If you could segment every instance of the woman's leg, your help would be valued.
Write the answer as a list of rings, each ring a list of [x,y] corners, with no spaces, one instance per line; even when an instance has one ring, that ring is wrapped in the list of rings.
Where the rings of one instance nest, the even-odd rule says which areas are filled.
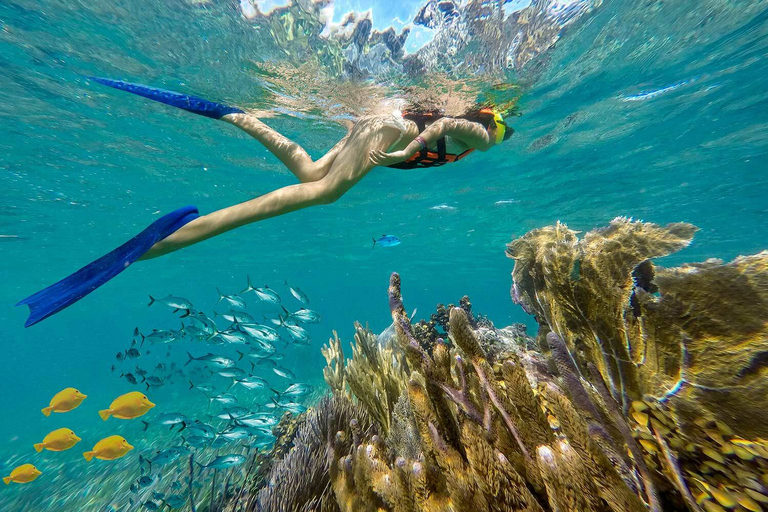
[[[334,159],[346,142],[348,135],[336,144],[333,148],[317,161],[313,161],[302,147],[268,126],[253,115],[237,113],[224,115],[221,119],[243,130],[257,140],[276,157],[303,183],[320,180],[327,174]]]
[[[335,201],[351,188],[373,168],[368,155],[374,149],[385,150],[397,139],[399,131],[381,123],[378,118],[371,118],[361,122],[355,127],[346,143],[334,158],[325,177],[319,180],[288,186],[248,201],[200,217],[187,224],[165,239],[155,244],[141,259],[149,259],[166,254],[231,230],[237,227],[312,206],[331,203]]]

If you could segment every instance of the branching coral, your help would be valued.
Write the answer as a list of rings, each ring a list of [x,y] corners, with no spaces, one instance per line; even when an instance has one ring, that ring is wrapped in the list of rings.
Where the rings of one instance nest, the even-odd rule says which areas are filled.
[[[541,326],[536,344],[519,329],[495,330],[491,324],[471,321],[468,300],[459,308],[445,308],[428,323],[412,325],[403,306],[400,277],[394,273],[390,279],[389,300],[395,334],[382,342],[357,323],[351,358],[345,359],[337,333],[322,350],[328,364],[324,375],[334,394],[302,419],[292,448],[272,469],[268,482],[248,503],[261,510],[408,512],[552,511],[583,512],[689,510],[693,511],[764,510],[768,504],[768,357],[768,252],[726,263],[715,261],[673,269],[656,268],[650,260],[688,245],[696,229],[689,224],[652,225],[621,218],[580,238],[563,224],[534,231],[508,245],[508,255],[515,258],[513,299],[534,315]],[[433,335],[438,324],[447,335],[446,341]]]
[[[242,510],[263,512],[306,511],[339,511],[330,490],[332,462],[328,455],[335,449],[343,451],[351,449],[352,430],[357,430],[357,436],[362,434],[371,435],[371,420],[364,409],[354,404],[342,394],[324,398],[304,417],[293,440],[293,447],[279,462],[273,465],[266,484],[262,486],[258,493],[249,496]]]
[[[389,432],[391,419],[396,403],[406,389],[409,372],[408,367],[400,351],[395,349],[391,338],[382,344],[378,342],[377,337],[367,327],[363,328],[359,323],[355,323],[355,341],[352,345],[352,358],[345,361],[340,341],[335,331],[334,336],[322,350],[327,362],[324,374],[326,381],[335,393],[344,393],[360,402],[378,423],[385,435]]]
[[[768,503],[768,481],[755,484],[764,474],[768,459],[764,438],[768,436],[768,321],[768,252],[738,258],[727,265],[717,260],[670,269],[658,268],[649,259],[675,252],[689,244],[696,228],[685,223],[660,226],[618,218],[607,228],[587,233],[581,240],[563,224],[533,231],[507,245],[507,255],[514,259],[512,298],[536,317],[541,326],[541,346],[549,351],[578,409],[587,420],[597,414],[611,417],[637,464],[652,504],[654,480],[675,488],[689,510],[741,507],[757,511],[755,502]],[[594,394],[602,397],[599,410],[590,403]],[[689,488],[699,490],[695,500]],[[750,447],[747,453],[736,448]]]

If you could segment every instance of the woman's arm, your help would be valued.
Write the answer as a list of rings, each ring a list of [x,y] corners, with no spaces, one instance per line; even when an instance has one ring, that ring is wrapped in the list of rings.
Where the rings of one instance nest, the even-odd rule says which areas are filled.
[[[406,161],[422,149],[422,143],[427,147],[432,146],[437,140],[446,135],[461,141],[469,148],[485,151],[494,145],[485,127],[479,123],[464,119],[448,118],[441,118],[430,125],[404,149],[390,153],[376,150],[370,153],[371,162],[375,165],[386,166]]]

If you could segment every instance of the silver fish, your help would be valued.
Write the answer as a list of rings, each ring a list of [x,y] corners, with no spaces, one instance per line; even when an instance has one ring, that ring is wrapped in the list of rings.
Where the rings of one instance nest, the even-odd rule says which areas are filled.
[[[268,384],[266,380],[255,376],[249,376],[242,379],[234,379],[232,386],[239,384],[248,389],[257,389],[266,388]]]
[[[292,380],[296,378],[295,374],[290,370],[281,366],[278,366],[272,369],[274,373],[281,377]]]
[[[261,288],[255,288],[254,291],[258,299],[264,302],[275,304],[280,304],[281,300],[277,293],[266,285]]]
[[[243,407],[230,407],[222,410],[220,414],[216,415],[217,418],[224,419],[236,419],[247,416],[251,414],[249,410]]]
[[[240,368],[236,367],[232,367],[228,368],[221,369],[210,373],[216,373],[222,377],[231,378],[236,378],[243,377],[247,373]]]
[[[212,439],[216,434],[216,429],[210,425],[199,421],[200,420],[196,420],[191,423],[186,423],[186,428],[189,434],[194,435],[200,436],[208,439]]]
[[[210,366],[221,368],[227,368],[235,366],[235,361],[226,357],[210,353],[203,356],[197,357],[192,356],[188,351],[187,353],[189,358],[185,366],[194,361],[200,361],[204,362]]]
[[[224,342],[230,344],[247,344],[247,339],[244,333],[235,330],[219,331],[214,337],[218,338]]]
[[[179,413],[166,413],[160,415],[156,417],[150,422],[142,420],[142,422],[144,425],[145,432],[151,424],[162,425],[170,425],[172,429],[176,425],[183,425],[179,431],[184,430],[185,426],[186,418],[183,414]]]
[[[145,341],[149,341],[154,344],[161,343],[169,343],[176,340],[177,333],[173,331],[169,330],[153,330],[149,335],[140,334],[142,339],[142,347],[144,342]]]
[[[304,308],[302,308],[293,313],[291,313],[283,307],[283,309],[286,314],[288,318],[292,318],[300,322],[309,324],[320,323],[322,319],[320,315],[314,311]]]
[[[255,339],[266,341],[272,343],[279,341],[280,337],[278,333],[274,328],[264,325],[252,323],[241,323],[236,327],[243,333]]]
[[[257,428],[263,428],[273,426],[278,423],[278,419],[271,414],[258,413],[252,415],[244,416],[236,419],[236,423],[240,425],[244,425],[248,427]]]
[[[214,321],[201,312],[197,312],[190,315],[189,320],[197,327],[209,335],[213,335],[218,330]]]
[[[197,463],[201,468],[210,469],[224,469],[235,466],[243,464],[247,458],[245,456],[238,454],[229,454],[231,455],[226,455],[215,458],[214,460],[205,465]]]
[[[214,317],[219,316],[230,322],[235,323],[243,323],[248,324],[255,323],[255,319],[249,314],[246,312],[233,310],[226,313],[221,313],[214,312]]]
[[[233,395],[226,393],[222,393],[216,396],[215,396],[210,399],[212,401],[216,401],[219,403],[227,405],[237,402],[237,398]]]
[[[198,390],[205,394],[213,392],[215,389],[213,385],[209,383],[203,383],[196,385],[191,381],[189,381],[190,384],[189,389],[193,389],[193,388]]]
[[[231,308],[242,310],[245,311],[246,307],[245,301],[240,297],[236,295],[224,295],[217,287],[216,289],[219,295],[219,298],[217,304],[224,300]]]
[[[278,406],[294,414],[300,414],[306,411],[307,407],[297,403],[292,402],[280,403],[279,402]]]
[[[291,338],[298,343],[303,344],[309,344],[310,340],[309,334],[306,330],[301,327],[293,325],[284,324],[284,326],[288,332]]]
[[[289,288],[290,293],[299,301],[304,304],[308,304],[309,300],[306,294],[301,290],[297,287],[293,287],[288,284],[287,280],[285,280],[285,286]]]
[[[152,306],[156,302],[167,306],[175,309],[175,311],[181,310],[185,310],[190,311],[193,307],[191,301],[181,297],[177,297],[169,295],[167,297],[156,299],[149,295],[150,301],[148,306]]]
[[[282,392],[273,391],[280,396],[285,396],[296,397],[305,396],[313,391],[313,387],[307,384],[299,383],[294,383]]]
[[[235,441],[244,439],[250,437],[250,432],[246,428],[242,427],[232,427],[226,431],[219,433],[219,437],[225,438],[230,441]]]
[[[187,437],[185,441],[190,445],[197,448],[202,448],[206,446],[211,442],[213,438],[208,438],[201,436],[196,435]]]

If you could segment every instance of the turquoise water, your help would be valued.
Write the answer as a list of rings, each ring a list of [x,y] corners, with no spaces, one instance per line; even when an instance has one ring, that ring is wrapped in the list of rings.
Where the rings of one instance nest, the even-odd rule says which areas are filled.
[[[129,347],[134,329],[177,329],[180,321],[167,308],[146,306],[148,296],[180,295],[210,313],[217,301],[216,286],[227,294],[241,291],[249,274],[256,285],[270,284],[294,310],[302,305],[288,296],[284,280],[302,288],[324,321],[309,327],[311,346],[289,348],[282,364],[323,392],[321,346],[335,329],[344,340],[351,340],[355,319],[380,332],[390,324],[386,293],[389,273],[399,271],[409,306],[418,308],[417,318],[428,317],[437,302],[457,302],[464,294],[499,326],[532,320],[509,299],[511,261],[504,256],[505,243],[529,230],[561,220],[579,231],[601,226],[620,214],[658,223],[686,221],[702,228],[691,247],[668,259],[669,264],[754,253],[767,248],[768,66],[768,9],[764,2],[606,2],[580,13],[523,67],[502,69],[480,82],[484,94],[501,82],[521,84],[520,117],[511,121],[517,133],[503,146],[441,169],[408,172],[377,168],[338,202],[248,226],[160,259],[140,263],[72,307],[30,329],[23,328],[27,310],[12,305],[122,243],[163,213],[189,203],[209,212],[295,182],[293,176],[252,139],[231,127],[89,83],[82,75],[98,75],[137,81],[254,109],[273,116],[265,120],[319,157],[345,133],[331,116],[353,117],[375,110],[377,97],[365,87],[403,83],[398,68],[380,70],[363,86],[323,60],[324,79],[311,69],[292,81],[271,80],[262,65],[297,66],[306,60],[303,43],[285,40],[285,26],[245,19],[237,3],[13,1],[0,4],[0,213],[0,318],[4,343],[0,382],[4,395],[0,432],[3,476],[20,462],[33,462],[45,473],[33,484],[3,488],[0,500],[23,510],[77,510],[75,503],[88,503],[92,510],[126,505],[129,483],[138,476],[138,454],[170,446],[180,438],[153,426],[146,437],[139,422],[100,421],[96,413],[118,395],[137,388],[118,378],[116,353]],[[158,412],[180,412],[205,419],[207,400],[180,379],[150,393]],[[99,439],[119,432],[138,448],[120,461],[84,463],[81,453]],[[84,440],[69,452],[36,454],[31,447],[52,429],[72,427]],[[71,385],[89,396],[76,411],[45,418],[39,413],[54,393]],[[335,21],[348,9],[374,9],[375,29],[390,25],[380,4],[336,4]],[[160,347],[140,361],[185,363],[185,345],[173,345],[169,359]],[[397,234],[404,242],[397,247],[371,250],[371,236]],[[316,96],[334,93],[334,84],[347,84],[344,108]],[[239,390],[240,405],[265,402],[266,395]],[[414,3],[391,15],[411,20],[420,7]],[[278,312],[249,302],[253,314]],[[308,43],[315,50],[332,47],[319,38]],[[97,486],[105,477],[111,486],[102,497]],[[385,87],[382,98],[393,99],[398,93]],[[208,351],[190,344],[196,356]],[[431,35],[413,30],[415,40]],[[288,383],[270,375],[270,384]]]

